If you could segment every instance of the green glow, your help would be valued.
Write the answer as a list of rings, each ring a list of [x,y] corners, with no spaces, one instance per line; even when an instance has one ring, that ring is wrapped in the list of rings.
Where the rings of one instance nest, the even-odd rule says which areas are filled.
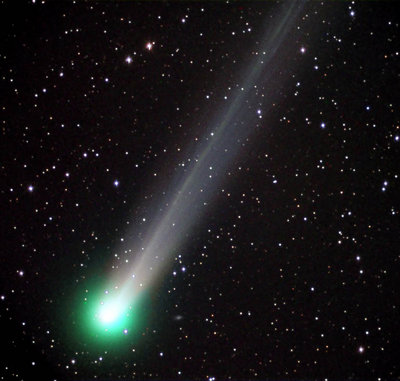
[[[109,324],[113,323],[119,319],[122,313],[121,310],[121,306],[116,302],[110,302],[108,303],[104,303],[100,308],[98,314],[98,319],[104,324]]]
[[[117,335],[128,334],[130,329],[133,328],[135,321],[135,314],[134,305],[122,300],[119,300],[118,296],[111,295],[105,292],[102,298],[95,303],[91,318],[95,327],[94,328],[100,333]]]
[[[109,292],[105,291],[96,293],[88,291],[88,295],[84,301],[84,310],[83,317],[87,332],[91,338],[100,341],[109,341],[115,339],[119,341],[122,338],[133,334],[137,328],[139,317],[141,313],[138,300],[121,300],[117,292]]]
[[[118,290],[112,289],[109,292],[101,280],[97,278],[91,281],[87,281],[85,287],[80,288],[75,296],[66,307],[68,312],[68,318],[64,315],[63,319],[67,324],[65,332],[68,336],[68,340],[75,349],[77,345],[83,345],[84,348],[95,349],[99,351],[110,350],[114,348],[121,350],[125,347],[139,342],[148,323],[150,307],[150,300],[148,291],[144,291],[139,295],[128,295],[123,298]]]

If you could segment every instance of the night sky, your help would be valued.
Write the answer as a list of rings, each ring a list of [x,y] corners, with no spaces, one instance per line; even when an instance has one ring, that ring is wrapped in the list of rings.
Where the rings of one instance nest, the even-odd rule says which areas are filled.
[[[300,380],[400,380],[399,317],[400,162],[399,63],[399,3],[393,2],[298,2],[296,17],[280,29],[287,4],[274,2],[48,2],[38,0],[13,6],[11,1],[1,1],[1,138],[0,142],[1,258],[0,304],[1,334],[0,380],[7,380]],[[160,226],[182,184],[194,171],[205,146],[215,147],[213,154],[206,153],[208,182],[197,186],[204,197],[189,198],[191,206],[180,210],[181,229],[170,247],[162,240],[170,260],[130,313],[133,317],[113,334],[95,326],[93,305],[120,268],[141,255],[138,249]],[[213,146],[213,135],[224,120],[227,137]],[[259,66],[260,73],[250,84],[248,72]]]

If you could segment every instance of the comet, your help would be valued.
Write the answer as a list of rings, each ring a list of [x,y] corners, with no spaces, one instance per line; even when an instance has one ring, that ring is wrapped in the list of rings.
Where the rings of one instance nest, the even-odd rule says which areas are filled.
[[[256,50],[267,53],[254,56],[247,69],[243,71],[241,85],[237,87],[230,99],[211,121],[203,138],[196,149],[187,155],[193,159],[181,178],[175,181],[167,197],[160,201],[162,212],[155,216],[149,228],[142,237],[138,245],[137,235],[132,232],[131,237],[124,243],[131,253],[127,263],[115,265],[109,284],[110,286],[101,297],[95,310],[93,319],[106,331],[117,325],[126,334],[127,328],[120,324],[134,313],[135,302],[143,292],[156,283],[171,266],[177,250],[190,236],[194,228],[203,218],[218,189],[227,180],[225,174],[230,164],[243,148],[243,143],[251,133],[261,112],[255,108],[253,114],[248,105],[256,104],[255,85],[263,85],[272,79],[275,63],[279,50],[287,39],[304,5],[304,1],[289,1],[281,5],[274,18],[268,21],[268,25]],[[266,90],[263,102],[271,100],[272,91]]]

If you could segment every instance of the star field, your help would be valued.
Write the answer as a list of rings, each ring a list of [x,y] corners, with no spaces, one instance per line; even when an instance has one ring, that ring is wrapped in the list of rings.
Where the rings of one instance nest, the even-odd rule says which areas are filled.
[[[0,296],[0,317],[3,329],[0,374],[2,380],[338,380],[399,380],[399,312],[398,275],[400,122],[399,117],[399,5],[395,2],[307,2],[275,52],[263,42],[264,31],[276,24],[280,2],[49,2],[36,0],[17,7],[1,2],[2,33],[1,62],[1,158],[2,250]],[[218,120],[224,120],[234,99],[241,99],[238,116],[230,122],[227,131],[246,131],[222,147],[231,160],[224,167],[216,154],[204,173],[208,183],[198,185],[199,201],[184,217],[194,222],[169,252],[173,261],[115,328],[91,327],[95,301],[114,274],[129,269],[151,232],[171,206],[169,197],[179,193],[179,184],[193,172],[202,146],[218,138]],[[262,68],[260,77],[246,89],[246,74],[255,62]],[[115,311],[102,310],[99,317],[105,322],[116,320]]]

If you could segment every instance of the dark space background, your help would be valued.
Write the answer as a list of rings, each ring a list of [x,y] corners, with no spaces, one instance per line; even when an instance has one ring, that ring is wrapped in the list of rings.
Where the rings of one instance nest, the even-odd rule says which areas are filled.
[[[88,345],[69,329],[71,316],[78,320],[72,297],[94,279],[99,282],[108,276],[115,248],[129,226],[145,229],[158,205],[159,196],[173,185],[174,174],[185,170],[181,165],[223,105],[230,88],[241,87],[244,72],[262,44],[259,40],[279,5],[273,2],[36,2],[1,1],[1,163],[1,263],[0,304],[2,354],[0,364],[0,380],[107,380],[130,379],[190,380],[400,380],[399,361],[399,152],[400,148],[399,81],[399,2],[309,2],[270,66],[276,73],[272,96],[262,97],[270,83],[260,82],[256,93],[258,104],[248,104],[250,114],[259,109],[263,119],[244,127],[254,130],[219,182],[220,186],[201,221],[177,251],[176,260],[151,294],[151,311],[140,338],[109,347]]]

